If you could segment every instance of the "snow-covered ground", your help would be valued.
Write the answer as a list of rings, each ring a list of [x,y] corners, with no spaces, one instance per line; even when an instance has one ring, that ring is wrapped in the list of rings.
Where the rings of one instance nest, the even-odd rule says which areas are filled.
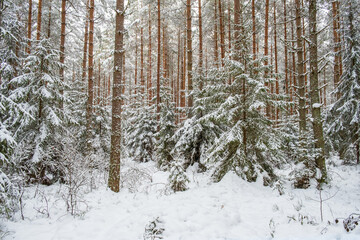
[[[341,221],[335,225],[335,218],[345,217],[354,212],[360,213],[360,166],[340,166],[328,168],[332,179],[331,186],[322,191],[321,195],[324,200],[323,205],[323,222],[320,216],[319,192],[314,188],[305,190],[293,189],[290,183],[284,181],[283,186],[284,195],[280,195],[278,189],[263,186],[261,181],[254,183],[249,183],[229,172],[220,183],[211,183],[208,175],[195,173],[195,169],[188,169],[187,174],[191,181],[189,185],[190,189],[184,192],[171,193],[166,185],[168,174],[157,170],[150,163],[135,165],[137,170],[144,171],[142,177],[135,178],[124,184],[139,189],[138,191],[123,188],[120,193],[114,193],[106,189],[105,184],[86,194],[79,203],[80,208],[84,210],[80,216],[74,217],[66,213],[66,206],[61,194],[65,192],[64,186],[57,185],[49,187],[40,186],[27,189],[24,195],[24,214],[25,220],[20,220],[20,214],[16,215],[17,221],[7,221],[2,224],[8,232],[6,239],[31,240],[130,240],[143,239],[146,224],[158,217],[161,222],[160,226],[166,230],[162,233],[163,239],[188,239],[192,240],[223,239],[243,239],[247,240],[266,239],[315,239],[360,239],[360,226],[350,233],[345,232]]]

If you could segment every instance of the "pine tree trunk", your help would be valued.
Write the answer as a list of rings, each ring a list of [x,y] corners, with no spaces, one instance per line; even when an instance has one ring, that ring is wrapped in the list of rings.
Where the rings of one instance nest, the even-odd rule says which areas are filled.
[[[181,63],[182,68],[181,75],[180,95],[180,122],[182,122],[185,118],[183,113],[186,105],[185,92],[186,71],[186,39],[184,36],[183,41],[183,51]]]
[[[285,61],[284,59],[285,69],[285,92],[286,96],[289,96],[289,80],[288,57],[288,50],[287,46],[288,42],[287,37],[287,13],[286,4],[286,0],[283,1],[284,11],[284,55]]]
[[[148,58],[148,68],[147,85],[148,97],[149,105],[152,105],[152,65],[152,32],[151,13],[151,3],[149,3],[149,16],[148,31],[149,37],[148,42],[149,40]],[[145,90],[145,85],[144,87]],[[145,82],[143,83],[145,84]]]
[[[240,0],[234,0],[234,37],[235,41],[234,48],[235,51],[234,60],[239,61],[240,59],[240,33],[241,29],[240,24],[240,10],[241,12],[240,5]]]
[[[296,20],[296,30],[297,40],[296,38],[297,46],[297,75],[298,79],[297,81],[298,85],[299,107],[298,105],[299,115],[299,119],[300,133],[304,133],[306,129],[306,117],[305,94],[305,82],[304,75],[303,42],[302,38],[303,30],[302,32],[301,13],[301,7],[300,0],[295,0]]]
[[[296,66],[295,49],[295,40],[296,42],[294,31],[294,24],[292,20],[291,23],[291,31],[292,47],[293,51],[292,49],[292,82],[290,90],[291,90],[291,97],[290,99],[292,103],[293,101],[293,95],[295,95],[294,93],[296,90],[297,83],[296,78]],[[296,110],[296,105],[294,102],[294,106],[295,107],[291,106],[291,115],[293,115],[293,111],[294,107]]]
[[[52,0],[50,0],[49,4],[48,13],[48,27],[47,38],[50,39],[51,35],[51,26],[52,18],[51,20],[52,16]]]
[[[192,112],[193,102],[193,98],[192,93],[193,89],[192,76],[192,32],[191,25],[192,27],[191,20],[191,0],[187,0],[186,8],[187,16],[187,66],[188,94],[189,94],[188,99],[188,105],[189,111],[188,118],[191,118],[192,115],[191,110]]]
[[[269,60],[269,49],[268,45],[269,31],[269,0],[266,0],[265,3],[265,26],[264,31],[265,29],[264,38],[264,54],[265,58],[264,65],[267,66],[269,65],[268,58]],[[267,118],[271,119],[271,108],[269,104],[267,104],[266,107],[266,114]],[[265,78],[268,79],[269,77],[269,75],[268,70],[265,70]],[[265,85],[268,88],[270,88],[270,85],[266,80]]]
[[[37,24],[37,38],[36,38],[39,42],[41,35],[41,31],[42,15],[42,0],[39,0],[38,5],[38,9]]]
[[[219,19],[220,35],[220,43],[221,61],[221,66],[224,67],[225,49],[225,38],[224,21],[224,16],[222,6],[222,0],[218,0],[219,15]]]
[[[89,29],[89,42],[88,63],[88,96],[86,108],[87,131],[88,142],[91,135],[92,134],[90,134],[92,126],[93,105],[94,99],[93,101],[94,96],[93,67],[93,49],[94,27],[94,0],[90,0],[89,11],[89,20],[90,24]]]
[[[338,8],[338,1],[333,1],[332,4],[332,10],[333,24],[334,52],[335,59],[334,60],[334,88],[338,88],[337,87],[340,81],[340,46],[339,25],[338,19],[339,15]],[[340,97],[338,93],[336,97],[337,99]]]
[[[65,36],[66,18],[66,0],[62,0],[61,9],[61,28],[60,47],[60,64],[61,64],[59,73],[61,82],[64,82],[64,71],[65,53]],[[60,90],[61,95],[63,95],[63,89]],[[63,100],[61,103],[61,110],[63,107]]]
[[[322,175],[320,180],[319,178],[320,183],[323,183],[327,177],[325,161],[325,149],[324,144],[323,129],[321,117],[321,112],[319,94],[318,77],[318,73],[317,34],[317,5],[316,0],[309,0],[309,17],[310,39],[310,92],[311,104],[313,129],[315,141],[315,148],[319,149],[320,153],[316,156],[315,160],[317,168],[319,168]]]
[[[202,26],[202,7],[201,0],[198,0],[199,16],[199,74],[200,78],[199,87],[200,92],[203,88],[203,82],[202,78],[203,70],[203,43]]]
[[[275,88],[275,92],[277,96],[278,96],[280,92],[279,85],[279,80],[277,75],[278,73],[278,58],[277,41],[277,31],[276,14],[276,1],[274,0],[274,30],[273,28],[274,34],[274,52],[275,70],[276,77]],[[276,121],[280,120],[279,119],[279,108],[276,108]]]
[[[157,85],[156,105],[156,109],[158,126],[159,128],[160,114],[160,78],[161,72],[160,74],[161,68],[161,17],[160,0],[157,0],[157,44]]]
[[[140,77],[141,93],[143,96],[145,93],[145,87],[144,68],[144,42],[143,31],[143,27],[141,27],[140,32]],[[149,38],[149,54],[152,54],[151,53],[151,33],[150,31]],[[149,60],[149,64],[151,61],[151,55],[150,55]],[[151,99],[149,95],[149,103]],[[142,97],[146,100],[145,96]],[[148,78],[148,82],[149,84],[149,80]],[[150,75],[151,77],[151,72]]]
[[[253,59],[254,61],[257,57],[256,58],[257,53],[256,40],[256,26],[255,9],[255,0],[252,0],[252,41],[253,55]]]
[[[218,28],[217,23],[218,19],[217,12],[217,0],[215,0],[214,13],[214,57],[215,65],[218,69],[218,60],[219,56],[218,49]]]
[[[324,73],[323,88],[323,100],[324,98],[323,102],[325,107],[327,106],[327,95],[326,97],[327,93],[327,81],[326,70],[326,66],[324,69]]]
[[[135,98],[134,100],[136,101],[137,88],[138,80],[137,82],[138,74],[138,26],[136,23],[136,28],[135,45],[135,62],[134,79],[134,90]]]
[[[87,62],[88,44],[88,38],[89,18],[88,13],[89,15],[89,0],[87,0],[86,9],[86,15],[84,39],[83,55],[82,72],[82,81],[85,82],[87,69],[86,70]]]
[[[180,63],[181,55],[181,41],[180,28],[178,31],[178,42],[177,61],[177,77],[176,81],[175,98],[176,119],[176,124],[178,124],[179,120],[179,111],[178,111],[180,104],[180,94],[179,96],[180,88],[180,80],[182,77],[180,78],[180,73],[182,68]]]
[[[306,41],[304,37],[303,41],[303,45],[304,63],[303,65],[304,69],[304,83],[305,95],[307,95],[308,91],[308,83],[307,66],[307,58]],[[304,16],[301,17],[302,25],[303,36],[306,36],[305,31],[305,20]],[[302,8],[303,10],[304,8],[304,0],[302,0],[301,4]],[[305,100],[305,104],[307,107],[308,103],[308,99]],[[308,113],[308,109],[306,106],[305,113]]]
[[[122,69],[124,52],[123,44],[124,24],[124,0],[116,0],[116,21],[115,38],[114,61],[113,86],[112,119],[111,142],[110,162],[109,171],[108,187],[115,192],[119,192],[120,186],[119,187],[120,179],[120,164],[121,142],[121,92],[122,90],[121,85],[123,77]]]
[[[31,41],[32,25],[32,0],[29,0],[29,6],[28,15],[27,32],[27,44],[26,51],[29,55],[30,54],[31,48]]]

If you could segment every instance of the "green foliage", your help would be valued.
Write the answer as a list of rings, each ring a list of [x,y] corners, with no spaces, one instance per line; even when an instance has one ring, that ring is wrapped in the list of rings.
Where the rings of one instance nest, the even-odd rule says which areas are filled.
[[[174,104],[166,102],[168,104],[161,104],[160,128],[159,132],[157,134],[156,138],[158,139],[157,144],[157,162],[160,169],[169,169],[170,165],[173,160],[173,157],[171,153],[175,146],[175,142],[173,136],[176,130],[175,119]]]
[[[18,143],[13,156],[19,163],[26,175],[33,181],[39,181],[48,184],[56,180],[62,175],[57,168],[56,162],[60,160],[61,144],[62,134],[65,130],[63,126],[64,113],[61,107],[63,100],[61,89],[65,88],[57,75],[59,70],[58,53],[51,45],[49,41],[46,39],[36,43],[32,52],[25,60],[24,73],[10,80],[12,88],[9,92],[9,99],[14,102],[18,103],[26,113],[10,114],[8,121],[11,125],[11,129],[15,132],[15,138]]]
[[[184,191],[188,189],[187,184],[189,183],[189,179],[187,177],[180,161],[176,160],[177,161],[172,162],[170,172],[169,180],[170,187],[173,191],[177,192],[178,191]]]
[[[221,89],[227,97],[221,104],[212,114],[213,118],[223,123],[227,128],[209,151],[208,162],[213,165],[214,169],[213,176],[215,181],[220,181],[225,174],[229,171],[234,171],[243,178],[249,181],[255,181],[260,174],[264,177],[264,184],[271,184],[276,178],[273,168],[281,163],[284,158],[281,151],[281,142],[282,136],[278,130],[273,127],[273,123],[265,117],[261,109],[269,105],[273,107],[280,107],[276,101],[275,97],[268,93],[265,83],[266,80],[262,76],[266,68],[261,65],[263,61],[250,61],[246,67],[236,61],[231,61],[228,66],[230,75],[234,80],[230,86]]]
[[[130,156],[136,161],[141,162],[147,162],[153,160],[153,155],[156,142],[155,136],[156,132],[157,124],[156,120],[152,113],[153,109],[150,109],[145,107],[134,112],[134,114],[128,121],[129,126],[127,130],[127,134],[126,138]]]
[[[340,153],[340,157],[344,158],[349,150],[351,152],[351,146],[355,145],[359,148],[360,138],[360,35],[359,18],[360,14],[359,9],[360,5],[357,1],[349,0],[343,3],[341,11],[344,19],[344,36],[346,40],[343,44],[344,54],[343,60],[344,72],[341,78],[341,80],[336,91],[338,98],[329,111],[326,121],[328,125],[327,132],[331,137],[334,148]]]

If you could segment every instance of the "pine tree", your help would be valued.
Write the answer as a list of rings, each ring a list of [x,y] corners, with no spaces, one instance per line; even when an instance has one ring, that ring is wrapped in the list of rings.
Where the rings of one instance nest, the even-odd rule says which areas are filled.
[[[13,101],[19,103],[21,107],[27,114],[23,114],[21,118],[17,118],[17,115],[13,115],[13,126],[16,130],[15,138],[18,143],[14,152],[14,158],[19,161],[19,165],[30,180],[46,184],[50,184],[62,177],[62,173],[59,167],[62,135],[64,131],[63,126],[63,112],[59,107],[63,99],[60,90],[64,87],[57,74],[60,67],[58,60],[59,52],[54,49],[47,38],[37,42],[31,53],[26,59],[24,69],[24,73],[12,79],[10,83],[14,88],[10,91],[9,98]]]
[[[332,138],[333,144],[335,148],[340,154],[340,158],[345,158],[346,153],[350,151],[353,145],[355,148],[355,157],[358,163],[360,162],[359,158],[360,126],[360,31],[359,24],[360,10],[359,12],[360,5],[357,1],[349,0],[343,3],[342,11],[344,20],[344,36],[346,40],[343,44],[344,54],[343,64],[344,68],[344,72],[336,91],[340,96],[338,100],[333,105],[327,117],[327,123],[329,124],[328,133]]]
[[[249,54],[243,59],[247,66],[241,64],[237,61],[232,62],[229,69],[235,81],[230,86],[221,88],[220,92],[227,97],[221,104],[211,115],[215,118],[217,122],[221,122],[226,126],[225,130],[216,141],[209,151],[208,160],[208,164],[214,167],[213,177],[215,181],[220,181],[227,172],[233,171],[243,178],[249,181],[255,181],[257,177],[263,175],[265,185],[271,184],[276,178],[273,169],[283,161],[282,153],[280,149],[282,136],[278,130],[272,128],[271,123],[259,110],[260,107],[271,106],[276,106],[275,98],[268,92],[265,84],[265,80],[262,76],[266,68],[262,65],[264,60],[258,61],[252,61]],[[246,91],[244,91],[244,85],[246,85]]]
[[[124,29],[124,0],[116,0],[116,15],[115,38],[114,61],[113,93],[112,114],[111,143],[111,147],[109,173],[108,186],[111,190],[115,192],[119,192],[120,184],[120,162],[121,140],[121,98],[122,92],[121,85],[123,77],[122,73],[123,67],[123,61],[124,53],[123,49],[124,45],[123,41]],[[90,12],[90,37],[93,30],[91,22],[93,21],[93,17]],[[93,8],[93,0],[91,0]],[[90,53],[89,56],[90,59]]]
[[[319,70],[318,65],[318,50],[317,15],[317,8],[318,8],[316,0],[310,0],[309,3],[309,17],[310,39],[311,43],[309,48],[310,52],[310,90],[311,108],[314,139],[315,139],[315,148],[319,150],[319,154],[315,158],[316,167],[321,171],[321,177],[317,178],[320,184],[326,182],[327,176],[325,161],[325,149],[324,142],[322,121],[321,116],[321,105],[319,97],[319,91],[318,74]]]

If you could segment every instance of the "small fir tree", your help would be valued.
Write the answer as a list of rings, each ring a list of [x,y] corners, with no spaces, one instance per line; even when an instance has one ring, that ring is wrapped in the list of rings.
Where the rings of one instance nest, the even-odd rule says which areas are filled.
[[[186,175],[183,167],[179,160],[175,160],[171,165],[170,171],[169,180],[168,179],[171,189],[175,192],[180,191],[184,191],[188,189],[187,185],[189,182],[189,180]]]
[[[342,10],[344,22],[344,33],[345,41],[343,46],[344,52],[344,59],[343,61],[344,71],[337,89],[336,88],[336,93],[339,97],[337,101],[333,104],[327,117],[328,129],[328,134],[332,137],[334,148],[340,153],[340,157],[343,158],[353,145],[356,149],[357,163],[360,163],[359,154],[360,132],[360,24],[359,20],[360,14],[360,6],[359,1],[349,0],[342,2]]]

